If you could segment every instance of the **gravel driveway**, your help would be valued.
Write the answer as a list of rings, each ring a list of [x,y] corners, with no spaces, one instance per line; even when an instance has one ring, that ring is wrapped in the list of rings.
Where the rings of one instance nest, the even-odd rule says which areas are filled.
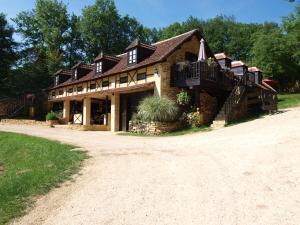
[[[80,146],[88,151],[91,157],[87,160],[81,173],[75,177],[75,182],[67,182],[47,195],[38,199],[36,205],[27,215],[12,223],[28,225],[95,225],[187,225],[191,224],[216,225],[300,225],[300,108],[295,108],[286,112],[245,123],[209,132],[176,137],[150,138],[120,136],[107,132],[89,132],[75,131],[58,128],[53,129],[40,127],[5,125],[0,125],[0,130],[19,132],[53,139]]]

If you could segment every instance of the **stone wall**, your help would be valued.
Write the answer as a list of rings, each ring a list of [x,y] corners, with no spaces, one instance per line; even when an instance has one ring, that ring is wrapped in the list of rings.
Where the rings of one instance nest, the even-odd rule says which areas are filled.
[[[171,76],[171,66],[176,63],[180,62],[185,61],[185,56],[186,52],[189,52],[198,55],[199,47],[199,42],[198,38],[194,36],[191,40],[183,44],[183,45],[167,58],[166,62],[162,63],[159,68],[161,76],[161,92],[160,92],[162,96],[166,96],[170,98],[171,99],[176,100],[176,95],[180,92],[180,88],[170,86]]]
[[[204,124],[209,124],[213,121],[215,117],[218,112],[218,103],[217,98],[210,95],[206,93],[200,93],[200,101],[199,108],[200,106],[200,111],[203,115],[203,120]]]
[[[182,127],[181,123],[177,122],[167,122],[169,123],[163,122],[150,122],[148,123],[144,122],[140,122],[138,123],[130,121],[129,124],[129,131],[135,133],[141,133],[158,135],[164,133],[171,132],[177,130]]]
[[[46,126],[50,126],[48,125],[50,124],[45,121],[28,120],[24,119],[2,119],[0,122],[0,124],[6,124],[23,125],[33,125]]]

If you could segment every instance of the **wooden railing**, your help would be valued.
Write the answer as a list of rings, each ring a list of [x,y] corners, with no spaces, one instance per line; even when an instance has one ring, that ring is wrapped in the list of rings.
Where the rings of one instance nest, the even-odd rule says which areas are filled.
[[[26,107],[26,95],[15,98],[11,98],[3,99],[0,101],[0,119],[3,118],[11,118],[13,117],[19,112]]]
[[[235,81],[236,83],[233,89],[218,114],[216,118],[218,120],[224,120],[227,122],[229,122],[231,118],[233,110],[239,105],[245,96],[246,94],[246,87],[244,84],[246,78],[242,78],[241,76],[241,79],[236,79]]]
[[[204,81],[217,82],[219,77],[220,70],[216,67],[210,66],[205,62],[197,61],[198,62],[194,62],[187,64],[184,63],[180,64],[180,63],[172,65],[171,70],[171,86],[175,86],[182,87],[187,86],[200,85],[201,81]]]
[[[277,97],[277,93],[271,90],[268,90],[262,89],[262,109],[265,111],[277,111],[277,105],[278,101]]]
[[[231,115],[234,108],[238,106],[245,96],[246,94],[246,87],[243,85],[237,85],[232,91],[225,103],[224,106],[224,110],[225,120],[228,121],[230,120],[230,115]]]

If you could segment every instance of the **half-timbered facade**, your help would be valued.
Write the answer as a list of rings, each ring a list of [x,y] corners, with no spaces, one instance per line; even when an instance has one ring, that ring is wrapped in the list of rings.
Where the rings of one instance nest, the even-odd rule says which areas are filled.
[[[127,47],[124,54],[113,56],[101,53],[95,59],[93,64],[77,63],[70,71],[60,70],[55,74],[53,86],[48,89],[48,99],[52,110],[61,111],[65,123],[81,125],[87,129],[112,131],[127,130],[129,121],[134,113],[136,113],[138,104],[143,98],[150,95],[165,96],[175,99],[178,92],[183,88],[190,92],[195,106],[202,108],[207,122],[212,122],[226,99],[233,88],[233,79],[222,71],[222,67],[230,65],[225,57],[223,66],[221,56],[213,55],[206,42],[205,47],[207,57],[215,60],[215,67],[208,66],[206,62],[198,61],[200,41],[203,38],[199,30],[194,30],[184,34],[150,45],[136,41]]]

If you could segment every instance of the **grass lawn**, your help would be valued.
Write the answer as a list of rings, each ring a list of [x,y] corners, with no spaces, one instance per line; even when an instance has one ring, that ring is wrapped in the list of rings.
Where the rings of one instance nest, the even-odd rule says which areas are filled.
[[[298,94],[279,94],[278,97],[278,108],[281,109],[293,107],[300,106],[300,93],[296,93]]]
[[[202,126],[200,127],[189,127],[183,128],[179,130],[171,132],[165,133],[158,135],[152,135],[140,133],[136,133],[128,132],[118,133],[118,135],[125,136],[134,136],[151,137],[159,137],[174,136],[178,136],[192,133],[199,132],[209,131],[213,130],[209,127],[207,126]]]
[[[57,142],[35,137],[12,133],[0,132],[0,225],[7,223],[12,218],[22,215],[27,207],[33,202],[33,197],[47,193],[51,189],[60,183],[70,178],[71,175],[79,171],[82,162],[86,157],[85,152],[75,151],[70,151],[76,147],[62,144]]]

